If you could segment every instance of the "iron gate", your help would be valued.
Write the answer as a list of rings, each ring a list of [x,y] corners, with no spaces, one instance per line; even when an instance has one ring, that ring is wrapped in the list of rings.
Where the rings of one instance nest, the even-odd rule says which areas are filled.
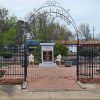
[[[78,68],[77,72],[78,76],[78,80],[79,80],[83,82],[95,82],[99,81],[100,83],[100,44],[82,44],[78,45],[78,66],[77,64]]]
[[[0,48],[0,82],[3,83],[19,83],[25,80],[26,80],[27,74],[27,57],[26,48],[25,50],[24,46],[20,45],[1,45]]]

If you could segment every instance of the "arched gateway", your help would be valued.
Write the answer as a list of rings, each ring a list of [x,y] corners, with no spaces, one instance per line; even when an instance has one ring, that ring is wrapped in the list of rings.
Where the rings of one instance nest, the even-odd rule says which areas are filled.
[[[78,54],[74,56],[77,57],[76,65],[72,67],[59,66],[55,68],[56,67],[46,68],[42,68],[37,65],[33,64],[33,65],[28,65],[28,54],[31,52],[28,52],[26,42],[24,41],[24,44],[25,45],[16,45],[16,44],[12,46],[0,46],[0,82],[3,83],[23,83],[27,81],[27,88],[30,89],[67,89],[76,90],[81,89],[81,88],[76,81],[77,81],[78,73]],[[72,25],[72,26],[75,31],[77,38],[77,51],[78,49],[78,38],[77,27],[74,20],[69,13],[69,11],[68,9],[66,10],[57,2],[53,0],[54,1],[50,1],[50,0],[45,3],[38,9],[36,10],[34,10],[34,14],[31,17],[33,23],[39,23],[34,20],[36,19],[38,15],[44,14],[45,16],[49,16],[53,18],[54,20],[57,18],[63,19],[65,23],[66,21],[66,25]],[[54,60],[52,56],[52,53],[48,47],[48,50],[49,52],[44,52],[44,54],[46,53],[47,58],[42,58],[46,61],[49,59],[49,62],[50,61]],[[26,36],[28,36],[30,37],[28,33],[28,35],[23,34],[24,38],[24,40],[27,38],[29,40]],[[35,56],[31,59],[34,63]],[[24,25],[23,27],[25,27]],[[23,31],[25,31],[24,29]],[[49,58],[48,57],[49,56],[50,56]],[[30,63],[31,64],[31,60]],[[52,50],[52,47],[51,48]]]

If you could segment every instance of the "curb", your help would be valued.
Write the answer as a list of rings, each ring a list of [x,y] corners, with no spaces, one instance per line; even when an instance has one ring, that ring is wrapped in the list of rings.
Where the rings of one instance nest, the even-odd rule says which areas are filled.
[[[77,82],[83,90],[86,90],[86,86],[85,88],[80,81],[77,81]]]
[[[27,82],[23,82],[21,86],[22,89],[26,89],[27,85]]]

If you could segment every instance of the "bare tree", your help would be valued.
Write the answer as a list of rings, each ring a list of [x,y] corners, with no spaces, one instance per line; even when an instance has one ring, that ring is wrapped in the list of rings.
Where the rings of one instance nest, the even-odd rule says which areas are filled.
[[[95,38],[96,40],[100,40],[100,33],[98,33]]]
[[[90,29],[88,24],[81,24],[78,28],[78,30],[79,36],[83,38],[87,41],[87,40],[91,40],[92,39],[92,35],[90,33]]]

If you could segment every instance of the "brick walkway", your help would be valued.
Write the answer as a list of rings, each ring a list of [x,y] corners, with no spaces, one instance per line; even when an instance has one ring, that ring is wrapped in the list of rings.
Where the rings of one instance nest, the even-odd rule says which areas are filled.
[[[40,89],[38,90],[43,89],[48,89],[52,90],[52,89],[54,90],[59,89],[74,90],[82,90],[82,89],[78,83],[77,84],[76,77],[76,66],[68,67],[61,66],[54,68],[41,68],[37,66],[29,66],[28,69],[28,74],[27,85],[27,89],[29,90],[33,90],[33,89],[37,90]]]

